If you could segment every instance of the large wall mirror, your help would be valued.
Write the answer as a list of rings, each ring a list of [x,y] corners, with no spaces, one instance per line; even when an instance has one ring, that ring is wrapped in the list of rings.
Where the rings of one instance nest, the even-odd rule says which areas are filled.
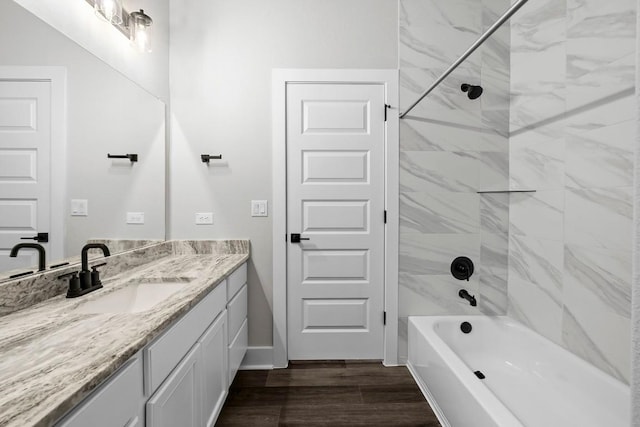
[[[77,256],[87,240],[110,239],[126,241],[123,245],[113,243],[112,251],[165,238],[165,104],[65,36],[12,1],[2,1],[0,5],[0,280],[24,270],[38,270],[38,251],[28,249],[20,250],[17,257],[9,257],[12,247],[40,233],[48,233],[48,242],[43,242],[49,266]],[[138,154],[134,163],[128,158],[108,158],[108,154],[115,155]]]

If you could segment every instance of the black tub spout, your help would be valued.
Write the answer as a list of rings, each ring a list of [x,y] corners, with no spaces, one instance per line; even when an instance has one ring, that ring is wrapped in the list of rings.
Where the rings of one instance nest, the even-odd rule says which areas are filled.
[[[470,295],[467,290],[463,289],[461,289],[458,294],[460,298],[466,299],[470,304],[472,306],[476,306],[477,302],[475,296]]]

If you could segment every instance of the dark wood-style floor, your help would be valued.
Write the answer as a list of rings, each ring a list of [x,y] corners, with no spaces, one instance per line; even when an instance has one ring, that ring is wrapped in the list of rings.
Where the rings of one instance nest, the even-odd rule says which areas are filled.
[[[231,387],[223,409],[218,419],[217,426],[369,426],[412,426],[439,427],[440,425],[406,367],[385,367],[378,361],[330,361],[296,362],[292,361],[287,369],[264,371],[239,371]]]

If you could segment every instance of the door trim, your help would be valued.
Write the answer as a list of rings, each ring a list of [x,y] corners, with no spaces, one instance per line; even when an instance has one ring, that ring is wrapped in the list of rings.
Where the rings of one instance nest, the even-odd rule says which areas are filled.
[[[66,156],[67,134],[67,108],[66,101],[67,71],[65,67],[55,66],[0,66],[0,81],[47,81],[51,84],[51,136],[50,179],[51,185],[50,190],[51,208],[50,215],[51,223],[49,232],[51,237],[50,242],[50,253],[48,259],[54,260],[64,258],[64,239],[66,235],[66,224],[65,219],[67,210],[65,209],[66,191]],[[61,238],[56,238],[55,233],[62,232]]]
[[[391,106],[388,112],[385,140],[385,204],[387,212],[384,253],[385,261],[384,286],[384,305],[386,313],[386,324],[384,328],[384,366],[397,366],[398,316],[399,183],[399,122],[398,87],[399,78],[397,69],[371,69],[363,70],[341,69],[273,69],[272,76],[272,182],[273,199],[272,203],[273,263],[273,367],[284,368],[288,366],[287,335],[287,233],[286,128],[286,87],[288,83],[344,82],[382,84],[385,88],[386,103]]]

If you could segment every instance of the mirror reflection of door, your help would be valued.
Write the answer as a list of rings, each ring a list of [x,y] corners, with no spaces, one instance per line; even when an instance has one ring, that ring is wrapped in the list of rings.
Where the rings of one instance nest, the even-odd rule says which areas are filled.
[[[51,124],[51,83],[46,81],[0,81],[0,271],[37,267],[37,251],[30,249],[22,249],[15,258],[9,257],[10,249],[17,244],[27,242],[35,243],[35,240],[23,240],[35,236],[39,233],[49,233],[51,224],[50,218]],[[45,248],[49,257],[60,258],[62,254],[51,254],[48,242],[40,242]]]

